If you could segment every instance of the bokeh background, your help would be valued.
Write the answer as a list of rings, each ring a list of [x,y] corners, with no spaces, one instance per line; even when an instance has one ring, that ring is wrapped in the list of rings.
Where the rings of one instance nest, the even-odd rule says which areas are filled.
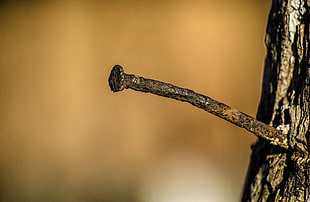
[[[252,134],[190,105],[160,97],[128,90],[118,93],[111,93],[107,80],[113,64],[122,64],[127,72],[164,81],[200,92],[254,116],[259,101],[264,57],[264,34],[271,1],[249,0],[222,1],[200,0],[187,0],[145,1],[132,0],[101,1],[63,0],[59,1],[1,1],[0,6],[0,173],[0,201],[62,201],[167,202],[240,201],[241,194],[251,151],[249,146],[257,140]]]

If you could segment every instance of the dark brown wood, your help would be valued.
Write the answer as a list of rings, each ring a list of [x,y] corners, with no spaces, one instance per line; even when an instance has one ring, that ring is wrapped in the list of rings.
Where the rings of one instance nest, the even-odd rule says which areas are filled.
[[[155,94],[157,95],[166,97],[189,103],[221,118],[247,130],[261,138],[262,138],[269,142],[273,145],[282,147],[283,148],[287,148],[287,138],[285,134],[280,130],[278,130],[262,122],[258,121],[254,118],[244,113],[225,104],[215,100],[207,96],[200,94],[188,89],[175,86],[174,85],[150,79],[148,79],[138,76],[130,74],[126,74],[123,69],[120,65],[115,65],[112,69],[109,78],[109,83],[110,87],[113,92],[117,92],[129,88],[138,91]]]
[[[287,131],[289,148],[288,150],[280,150],[261,139],[251,148],[253,150],[243,193],[242,201],[310,201],[310,161],[309,150],[310,136],[309,131],[310,89],[309,66],[309,1],[305,0],[273,0],[272,7],[270,12],[266,34],[266,41],[267,53],[265,64],[263,84],[260,104],[257,114],[257,119],[276,128],[282,128]]]

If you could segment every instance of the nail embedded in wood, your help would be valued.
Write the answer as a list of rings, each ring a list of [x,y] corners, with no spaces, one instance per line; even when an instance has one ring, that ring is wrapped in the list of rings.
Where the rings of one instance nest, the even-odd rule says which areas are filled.
[[[109,85],[112,91],[115,92],[121,91],[129,88],[138,91],[155,94],[161,96],[171,98],[182,101],[187,102],[193,105],[219,117],[247,130],[255,135],[264,139],[268,141],[273,145],[282,147],[288,149],[287,135],[269,125],[259,121],[252,117],[236,109],[232,108],[225,104],[215,100],[207,96],[200,94],[188,89],[175,86],[171,84],[155,80],[145,78],[131,74],[126,74],[123,69],[120,65],[115,65],[112,69],[109,78]]]

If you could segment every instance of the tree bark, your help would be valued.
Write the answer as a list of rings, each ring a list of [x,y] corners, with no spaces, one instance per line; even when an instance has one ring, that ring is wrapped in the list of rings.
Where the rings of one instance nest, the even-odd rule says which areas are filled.
[[[310,2],[306,0],[273,0],[268,22],[265,41],[267,49],[267,55],[265,61],[264,74],[261,98],[257,114],[257,119],[274,127],[283,131],[287,137],[289,149],[288,150],[272,145],[260,138],[252,148],[252,154],[242,197],[242,201],[310,201],[310,162],[309,149],[310,143],[309,122],[310,117],[309,106],[310,100],[309,31],[310,16],[309,15],[309,6]]]

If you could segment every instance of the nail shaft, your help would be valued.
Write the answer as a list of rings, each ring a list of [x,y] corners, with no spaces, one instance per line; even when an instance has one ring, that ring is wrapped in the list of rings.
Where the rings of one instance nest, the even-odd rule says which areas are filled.
[[[256,119],[225,104],[217,101],[207,96],[200,94],[188,89],[178,87],[171,84],[166,83],[130,74],[125,74],[123,68],[119,65],[115,65],[112,70],[109,79],[109,84],[112,91],[115,92],[130,88],[136,91],[138,91],[155,94],[161,96],[171,98],[182,101],[187,102],[193,105],[219,117],[247,130],[255,135],[264,139],[270,142],[271,144],[285,148],[288,148],[287,139],[285,135],[280,131],[264,123],[257,120]]]

